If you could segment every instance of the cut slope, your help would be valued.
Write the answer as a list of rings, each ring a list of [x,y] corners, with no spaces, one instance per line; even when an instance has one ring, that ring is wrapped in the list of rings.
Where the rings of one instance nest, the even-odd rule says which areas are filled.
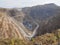
[[[13,21],[6,13],[2,12],[0,14],[0,38],[18,38],[22,39],[22,37],[17,26],[15,25]]]

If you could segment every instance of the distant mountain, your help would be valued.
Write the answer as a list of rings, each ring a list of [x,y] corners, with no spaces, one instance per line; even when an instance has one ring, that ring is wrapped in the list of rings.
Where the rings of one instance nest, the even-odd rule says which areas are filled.
[[[25,14],[30,16],[34,19],[39,21],[42,20],[49,18],[55,15],[59,12],[60,12],[60,7],[52,3],[50,4],[41,5],[30,7],[22,8],[22,10]]]
[[[41,34],[43,34],[47,32],[52,32],[52,31],[60,28],[60,6],[55,5],[57,4],[49,3],[51,4],[39,5],[31,7],[28,7],[22,8],[22,12],[24,12],[26,16],[25,15],[26,19],[28,16],[31,17],[32,17],[32,19],[36,21],[39,25],[38,32],[39,36]]]

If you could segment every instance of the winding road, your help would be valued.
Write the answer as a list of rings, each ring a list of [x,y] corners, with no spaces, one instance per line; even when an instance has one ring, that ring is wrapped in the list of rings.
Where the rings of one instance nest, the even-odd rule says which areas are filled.
[[[8,17],[16,26],[19,30],[17,30],[19,36],[21,34],[24,39],[32,40],[30,39],[33,37],[34,37],[39,26],[36,22],[37,26],[34,30],[32,34],[29,32],[27,34],[27,30],[22,23],[17,21],[18,20],[13,19],[15,18],[13,17],[8,16]]]

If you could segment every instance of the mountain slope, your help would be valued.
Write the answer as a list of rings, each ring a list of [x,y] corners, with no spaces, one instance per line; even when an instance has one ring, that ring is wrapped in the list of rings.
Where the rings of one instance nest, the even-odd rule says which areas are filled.
[[[22,10],[25,14],[30,16],[36,20],[38,20],[40,23],[40,20],[46,20],[48,17],[48,19],[53,16],[55,16],[56,13],[57,15],[60,10],[60,7],[52,3],[50,4],[41,5],[30,7],[22,8]]]
[[[54,5],[56,4],[51,3],[51,4],[40,5],[31,7],[22,8],[22,12],[24,12],[26,16],[24,17],[28,17],[28,16],[32,17],[32,19],[36,21],[39,25],[39,27],[37,31],[37,34],[39,31],[40,34],[38,35],[43,34],[45,34],[43,33],[50,32],[48,33],[52,32],[52,31],[60,28],[60,6]]]
[[[6,12],[0,12],[0,39],[9,38],[18,38],[23,39],[22,35],[21,35],[19,30],[13,21],[13,19],[12,18],[8,16]]]

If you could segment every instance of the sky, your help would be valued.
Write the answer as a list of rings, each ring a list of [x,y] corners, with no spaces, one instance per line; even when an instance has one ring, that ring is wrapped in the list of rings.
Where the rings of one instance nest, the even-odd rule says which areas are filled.
[[[51,3],[55,3],[55,4],[60,6],[60,0],[0,0],[0,7],[9,8],[18,8],[29,7],[37,5],[41,5]]]

